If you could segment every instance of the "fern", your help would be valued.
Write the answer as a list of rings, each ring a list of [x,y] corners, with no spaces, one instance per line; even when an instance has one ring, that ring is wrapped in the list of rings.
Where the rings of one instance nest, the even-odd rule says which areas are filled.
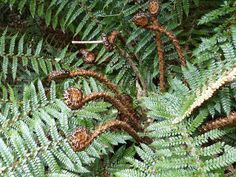
[[[0,5],[0,169],[0,176],[69,176],[73,177],[78,176],[129,176],[234,176],[236,159],[235,132],[236,64],[236,49],[235,2],[231,0],[210,2],[195,0],[150,1],[138,0],[133,1],[97,0],[92,1],[78,0],[43,1],[31,0],[1,0]],[[93,44],[76,45],[71,44],[71,40],[98,41]],[[137,17],[141,17],[140,23],[144,22],[143,29],[136,24]],[[88,53],[92,55],[93,59],[88,62]],[[161,84],[161,79],[165,81],[165,90]],[[106,38],[105,45],[100,42]],[[157,31],[164,35],[157,35]]]
[[[137,147],[136,151],[141,159],[140,161],[133,158],[124,158],[131,164],[129,169],[122,170],[116,173],[117,176],[127,176],[126,172],[130,172],[128,176],[134,176],[137,174],[141,176],[188,176],[216,176],[224,174],[224,170],[219,170],[223,167],[228,165],[231,163],[236,161],[235,156],[236,150],[234,147],[227,145],[223,142],[219,142],[202,147],[201,145],[206,143],[210,140],[215,140],[227,134],[227,131],[218,131],[220,130],[211,131],[205,134],[199,135],[192,135],[192,134],[188,126],[184,128],[183,123],[176,125],[170,125],[169,121],[167,120],[162,122],[153,124],[148,128],[149,132],[148,135],[156,139],[150,146],[142,145],[142,148]],[[219,154],[220,154],[218,158],[213,156]],[[191,125],[191,121],[187,123]]]

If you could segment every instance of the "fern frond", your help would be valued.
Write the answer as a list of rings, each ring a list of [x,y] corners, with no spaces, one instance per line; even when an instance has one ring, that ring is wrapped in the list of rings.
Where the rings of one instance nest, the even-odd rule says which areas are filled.
[[[173,120],[173,123],[177,123],[181,121],[185,118],[189,116],[194,110],[200,106],[206,101],[213,96],[214,93],[220,88],[226,84],[231,82],[235,79],[236,75],[236,68],[234,68],[230,71],[226,72],[223,73],[221,78],[220,78],[216,81],[208,85],[207,88],[204,89],[198,98],[196,98],[192,105],[187,109],[182,116],[177,118]]]

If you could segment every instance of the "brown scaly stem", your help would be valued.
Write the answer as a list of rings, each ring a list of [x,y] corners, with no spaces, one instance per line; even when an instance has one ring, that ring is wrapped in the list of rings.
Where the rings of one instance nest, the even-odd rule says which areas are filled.
[[[163,47],[161,39],[161,33],[157,32],[156,35],[156,40],[158,55],[159,68],[160,76],[159,78],[160,82],[160,91],[163,92],[165,91],[165,84],[166,86],[165,79],[165,74],[164,76],[165,70],[165,65],[164,56]]]
[[[108,102],[112,104],[122,115],[129,117],[130,118],[126,121],[137,131],[143,131],[143,129],[140,125],[140,120],[137,120],[137,118],[134,113],[132,113],[127,109],[125,105],[122,104],[120,100],[116,98],[105,92],[101,92],[99,93],[93,93],[89,95],[85,96],[84,97],[82,100],[77,100],[79,101],[75,103],[77,104],[68,104],[68,105],[71,109],[76,110],[81,108],[86,104],[91,101],[94,101],[99,99],[103,99]],[[68,102],[66,99],[66,103]]]
[[[166,34],[166,35],[172,42],[175,47],[181,62],[182,67],[183,66],[186,66],[186,61],[184,55],[180,46],[179,42],[175,36],[172,32],[168,31],[167,30],[166,28],[160,25],[155,25],[156,24],[152,25],[149,25],[144,28],[154,31],[158,31],[162,33]]]
[[[156,43],[158,55],[159,70],[160,74],[159,81],[160,79],[160,91],[163,92],[165,91],[165,75],[164,77],[165,69],[164,54],[162,41],[161,40],[161,34],[158,30],[156,33]],[[158,0],[149,0],[149,12],[151,16],[151,20],[153,24],[158,26],[159,24],[157,17],[158,11],[159,13],[160,5]]]
[[[200,132],[205,132],[215,129],[219,128],[223,128],[227,126],[233,125],[236,126],[236,112],[234,112],[229,115],[230,116],[225,117],[210,121],[206,123],[200,128]]]
[[[64,70],[60,71],[54,71],[50,73],[48,77],[48,81],[57,80],[61,80],[67,78],[71,78],[79,76],[87,77],[86,76],[95,78],[96,79],[105,85],[112,91],[116,94],[120,95],[121,93],[116,85],[111,82],[111,81],[101,74],[98,73],[94,71],[81,69],[77,69],[79,70],[69,71]]]
[[[141,119],[139,115],[133,107],[133,100],[131,96],[127,94],[123,94],[121,95],[117,95],[115,98],[119,99],[121,103],[125,106],[130,113],[131,114],[135,117],[135,119],[140,126],[141,122]],[[120,113],[117,118],[119,120],[127,122],[132,125],[132,120],[127,119],[127,115],[126,117],[125,115]],[[142,117],[144,117],[143,114]]]
[[[159,24],[157,19],[154,17],[158,14],[160,7],[160,5],[158,0],[149,0],[149,13],[151,14],[148,15],[142,12],[137,14],[133,17],[133,22],[138,26],[142,28],[143,28],[157,32],[164,33],[168,37],[175,47],[181,62],[182,67],[183,66],[186,66],[186,61],[184,55],[180,46],[179,42],[173,33],[169,31],[167,31],[167,29]],[[152,18],[150,19],[150,15]],[[154,19],[156,20],[153,20]]]
[[[125,122],[117,120],[112,120],[102,125],[99,125],[95,130],[93,133],[89,133],[85,128],[78,128],[69,138],[69,140],[74,151],[82,151],[88,147],[93,141],[96,138],[103,133],[112,128],[117,128],[121,129],[126,132],[135,139],[137,143],[150,143],[150,141],[146,142],[146,140],[141,138],[137,133],[130,125]]]
[[[70,72],[70,77],[83,76],[87,76],[92,77],[96,79],[105,85],[116,94],[121,94],[117,86],[114,84],[108,79],[104,76],[94,71],[86,70],[82,69],[78,69],[80,70],[77,70]]]
[[[161,39],[161,33],[158,31],[156,31],[156,43],[158,55],[159,70],[160,74],[159,81],[160,79],[160,91],[163,92],[165,91],[165,84],[166,86],[165,79],[165,65],[164,56],[163,45]],[[152,16],[151,20],[154,25],[159,25],[158,19],[153,16]]]

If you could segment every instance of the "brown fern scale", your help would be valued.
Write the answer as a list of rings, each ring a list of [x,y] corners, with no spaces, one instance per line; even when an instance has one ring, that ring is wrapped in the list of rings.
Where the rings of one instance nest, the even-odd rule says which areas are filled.
[[[96,58],[95,54],[87,49],[80,49],[80,53],[83,55],[83,59],[86,64],[90,64],[95,62]]]
[[[206,123],[200,128],[200,132],[205,132],[215,129],[219,128],[223,128],[227,126],[236,126],[236,112],[231,113],[229,116],[222,118],[221,118],[214,120],[210,121]]]
[[[78,89],[73,87],[71,87],[67,89],[64,92],[64,98],[66,105],[72,109],[76,109],[80,104],[83,98],[83,92],[82,94],[81,90]]]
[[[159,1],[157,0],[149,0],[149,11],[151,15],[157,15],[159,11],[160,5],[159,6]]]
[[[90,140],[91,136],[91,135],[87,129],[83,127],[79,127],[75,129],[73,133],[69,136],[69,142],[71,146],[74,151],[79,151],[81,150],[86,146],[88,141]]]
[[[138,26],[142,27],[146,27],[149,23],[149,19],[147,15],[148,14],[146,14],[142,12],[141,12],[137,14],[133,17],[132,21]]]

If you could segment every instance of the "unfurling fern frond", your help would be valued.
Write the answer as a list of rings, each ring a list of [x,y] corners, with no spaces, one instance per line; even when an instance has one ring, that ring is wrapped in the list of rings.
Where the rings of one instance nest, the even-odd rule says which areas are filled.
[[[0,170],[0,176],[68,177],[107,177],[111,176],[124,177],[181,177],[235,176],[236,150],[235,146],[236,72],[236,28],[235,24],[236,2],[229,0],[202,1],[196,0],[173,0],[169,1],[151,0],[88,0],[0,0]]]

